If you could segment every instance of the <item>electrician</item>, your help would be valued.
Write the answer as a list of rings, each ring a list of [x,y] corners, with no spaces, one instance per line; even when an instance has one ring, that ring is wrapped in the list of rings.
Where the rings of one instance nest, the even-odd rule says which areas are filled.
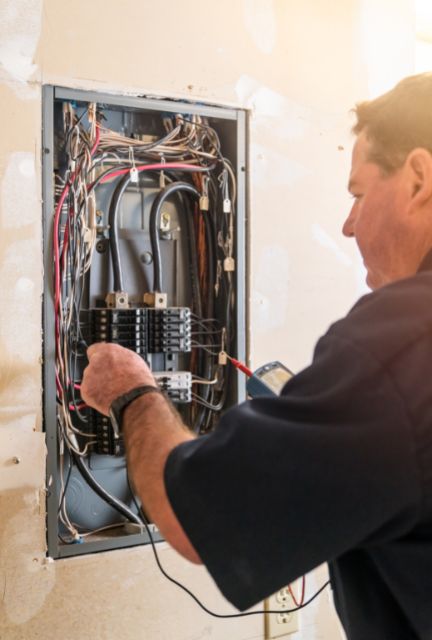
[[[165,539],[181,554],[194,563],[204,563],[225,596],[240,609],[247,608],[327,560],[337,609],[349,640],[432,639],[432,73],[405,78],[395,88],[379,98],[358,105],[349,189],[355,201],[342,229],[345,236],[355,238],[367,268],[367,283],[373,291],[364,297],[318,341],[312,364],[287,382],[280,397],[250,400],[226,412],[214,433],[196,439],[158,389],[150,371],[139,356],[114,344],[92,344],[81,390],[83,399],[106,416],[111,409],[123,429],[128,467],[134,487],[152,521],[156,523]]]

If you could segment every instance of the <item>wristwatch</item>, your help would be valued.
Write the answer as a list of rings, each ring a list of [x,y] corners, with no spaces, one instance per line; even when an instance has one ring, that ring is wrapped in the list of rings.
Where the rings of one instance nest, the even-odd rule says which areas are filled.
[[[115,438],[120,438],[122,430],[122,416],[125,409],[137,398],[148,393],[154,392],[164,394],[160,387],[149,385],[145,385],[134,388],[128,392],[117,397],[112,403],[109,410],[109,415],[112,425]]]

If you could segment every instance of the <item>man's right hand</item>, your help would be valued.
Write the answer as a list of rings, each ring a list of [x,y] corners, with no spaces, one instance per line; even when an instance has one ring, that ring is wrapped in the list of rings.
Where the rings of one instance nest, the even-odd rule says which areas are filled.
[[[109,409],[113,401],[121,395],[138,386],[145,385],[151,385],[158,386],[148,366],[140,356],[132,351],[112,343],[97,343],[90,346],[87,351],[89,363],[84,372],[81,384],[81,396],[85,403],[108,416]]]

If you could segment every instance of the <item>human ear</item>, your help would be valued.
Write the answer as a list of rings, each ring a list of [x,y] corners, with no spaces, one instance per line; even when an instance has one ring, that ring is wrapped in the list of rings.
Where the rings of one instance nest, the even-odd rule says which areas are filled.
[[[427,201],[432,200],[432,156],[425,148],[416,148],[410,152],[406,159],[404,167],[405,168],[411,200],[411,204],[417,206],[425,204]]]

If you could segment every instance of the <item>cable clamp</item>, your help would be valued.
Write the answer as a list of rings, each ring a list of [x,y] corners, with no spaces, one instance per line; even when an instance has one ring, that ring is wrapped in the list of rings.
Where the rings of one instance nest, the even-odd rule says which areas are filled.
[[[223,212],[226,213],[230,213],[231,211],[231,201],[229,198],[225,198],[223,201]]]
[[[203,182],[202,194],[199,200],[199,206],[201,211],[208,211],[209,209],[209,205],[208,186],[209,180],[208,176],[204,176],[203,181]]]
[[[222,366],[225,366],[227,363],[227,356],[226,352],[222,350],[222,351],[219,352],[218,357],[218,364]]]
[[[97,103],[93,102],[89,104],[87,114],[88,120],[91,125],[96,119],[96,104]]]
[[[229,256],[224,259],[223,267],[224,265],[224,271],[227,272],[231,272],[235,271],[235,261],[233,257]]]
[[[200,197],[199,202],[199,207],[202,212],[210,210],[209,209],[209,200],[208,196],[204,196],[204,195]]]
[[[133,149],[130,145],[129,150],[129,162],[131,163],[132,167],[130,170],[130,179],[131,183],[138,183],[138,171],[135,164],[135,161]]]
[[[221,260],[218,260],[217,263],[216,275],[216,279],[214,288],[215,292],[215,297],[217,298],[219,294],[220,285],[220,281],[222,276],[222,265]]]
[[[159,178],[159,183],[160,189],[164,189],[166,185],[166,181],[165,174],[163,170],[161,170]],[[164,156],[161,152],[160,157],[160,161],[161,165],[165,165],[166,161]]]

